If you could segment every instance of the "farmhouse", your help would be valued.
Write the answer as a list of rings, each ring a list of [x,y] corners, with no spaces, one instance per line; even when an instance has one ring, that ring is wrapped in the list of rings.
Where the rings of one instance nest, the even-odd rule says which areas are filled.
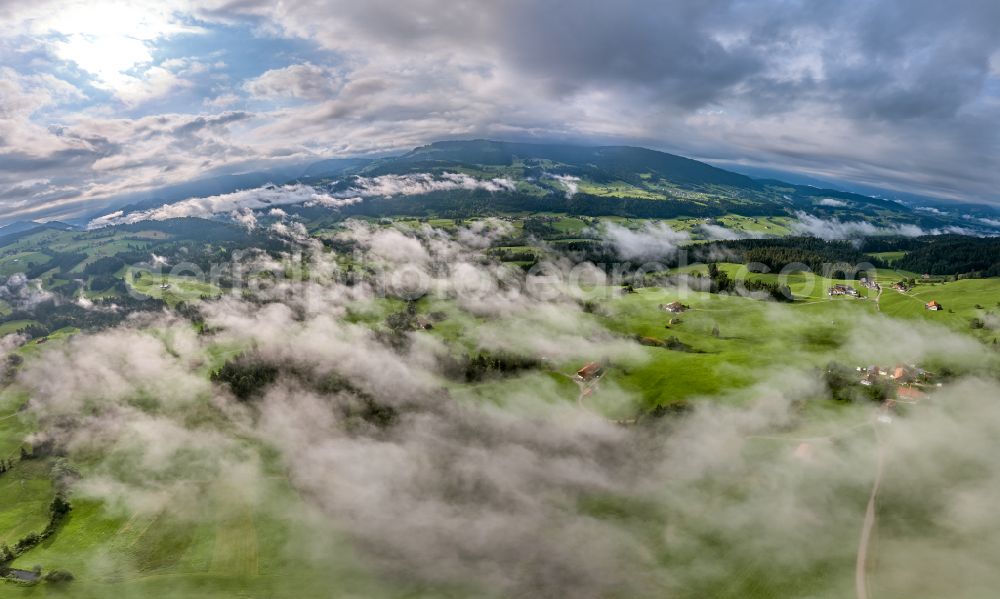
[[[839,296],[843,295],[858,296],[859,294],[855,288],[851,287],[841,284],[837,284],[828,289],[828,295],[833,296]]]
[[[580,369],[578,370],[576,374],[579,379],[585,381],[593,380],[603,374],[603,367],[596,362],[589,362]]]
[[[659,309],[673,313],[680,313],[690,309],[689,306],[683,304],[679,301],[675,301],[669,304],[661,304]]]
[[[899,363],[893,370],[889,376],[898,383],[908,382],[912,382],[915,378],[913,370],[905,365]]]
[[[865,374],[859,382],[863,385],[869,386],[875,383],[880,375],[885,375],[885,371],[875,365],[873,365],[864,369]]]
[[[926,310],[939,311],[944,308],[939,303],[934,300],[932,300],[925,305]]]
[[[903,282],[897,282],[892,285],[892,289],[893,289],[900,292],[904,292],[908,291],[908,289],[907,285]]]

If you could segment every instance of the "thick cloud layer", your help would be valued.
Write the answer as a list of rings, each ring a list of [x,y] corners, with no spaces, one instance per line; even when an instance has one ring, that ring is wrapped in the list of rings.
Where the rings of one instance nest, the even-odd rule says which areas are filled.
[[[613,223],[605,224],[604,236],[614,247],[620,256],[626,259],[653,260],[667,256],[672,256],[677,250],[680,244],[691,239],[686,232],[673,230],[667,223],[646,223],[640,229],[633,229]]]
[[[571,291],[555,286],[542,296],[462,239],[505,226],[496,220],[453,235],[427,227],[413,231],[352,223],[340,236],[357,244],[371,275],[348,286],[335,281],[335,256],[316,251],[307,257],[311,280],[273,280],[254,303],[238,295],[202,304],[205,335],[170,314],[52,346],[20,373],[41,431],[33,441],[53,440],[74,456],[97,461],[75,490],[128,513],[172,514],[196,521],[207,517],[193,481],[221,481],[239,501],[253,501],[268,477],[255,447],[275,449],[293,487],[342,535],[373,575],[409,586],[441,585],[467,594],[536,597],[702,597],[744,585],[768,585],[776,597],[801,593],[831,599],[849,594],[859,527],[880,451],[892,476],[886,484],[877,581],[886,596],[971,598],[1000,582],[993,564],[1000,524],[993,502],[1000,487],[998,383],[982,376],[997,368],[997,356],[972,339],[933,325],[896,321],[874,314],[851,319],[831,356],[873,363],[934,362],[958,375],[891,427],[876,422],[872,404],[832,406],[817,372],[777,364],[753,375],[755,384],[714,397],[697,398],[689,415],[631,428],[622,426],[566,396],[549,376],[510,379],[490,401],[468,401],[442,379],[451,351],[437,336],[406,332],[407,343],[394,347],[356,318],[377,309],[378,276],[417,272],[437,297],[453,299],[452,326],[481,349],[536,352],[557,362],[583,354],[637,365],[644,355],[636,343],[611,334],[585,314]],[[245,348],[286,370],[259,400],[244,404],[199,371],[219,348]],[[773,303],[763,308],[773,329],[827,327],[827,316]],[[662,251],[666,230],[631,231],[625,241]],[[357,416],[371,403],[394,410],[395,420],[382,428]],[[296,546],[297,559],[322,565],[333,553]],[[628,408],[638,399],[608,383],[600,392]],[[945,565],[975,578],[935,575]],[[805,422],[811,429],[802,440],[788,433]],[[258,263],[256,268],[282,271],[286,264]]]
[[[186,217],[209,218],[219,214],[232,214],[237,221],[251,225],[255,224],[256,220],[248,220],[249,211],[258,210],[282,205],[297,204],[313,204],[334,207],[350,204],[360,200],[360,198],[336,198],[303,184],[280,186],[269,186],[202,198],[194,198],[152,209],[130,212],[126,214],[119,210],[91,220],[88,224],[88,228],[98,228],[111,225],[129,224],[147,220],[163,220]]]
[[[355,177],[350,188],[343,192],[329,193],[305,184],[277,186],[273,185],[203,198],[193,198],[155,208],[126,213],[120,210],[91,220],[87,227],[94,228],[120,224],[129,224],[147,220],[162,220],[186,217],[211,218],[220,214],[228,214],[239,223],[252,227],[257,224],[252,211],[278,206],[298,204],[335,208],[359,202],[366,197],[390,197],[400,195],[415,195],[438,191],[483,189],[492,192],[514,190],[514,183],[508,179],[498,178],[485,180],[459,173],[443,173],[438,176],[425,173],[371,177]]]
[[[916,225],[907,224],[887,226],[878,226],[862,220],[850,221],[842,221],[836,218],[826,219],[808,214],[804,212],[796,212],[797,220],[793,222],[790,227],[794,234],[811,236],[827,240],[859,239],[864,237],[884,235],[896,235],[908,237],[915,237],[923,235],[935,235],[949,233],[967,235],[977,235],[976,231],[962,227],[949,227],[942,229],[934,229],[926,230]]]

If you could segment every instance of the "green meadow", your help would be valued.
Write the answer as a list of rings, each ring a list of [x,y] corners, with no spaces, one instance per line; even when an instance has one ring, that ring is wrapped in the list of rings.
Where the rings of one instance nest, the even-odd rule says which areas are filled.
[[[127,270],[124,277],[127,284],[133,290],[145,296],[163,300],[172,305],[182,301],[194,301],[204,296],[211,297],[218,297],[221,293],[220,288],[212,283],[205,282],[193,277],[162,274],[143,269],[136,268]]]
[[[1000,279],[922,282],[905,294],[887,288],[890,281],[920,276],[895,270],[880,270],[881,297],[850,280],[826,278],[808,273],[746,273],[742,264],[719,264],[730,277],[788,284],[796,301],[781,303],[674,288],[646,287],[627,294],[619,288],[598,287],[579,300],[586,310],[573,313],[574,334],[593,342],[589,347],[559,347],[549,356],[527,344],[519,347],[517,335],[558,338],[559,330],[549,331],[529,313],[486,317],[449,298],[427,296],[414,303],[416,315],[433,326],[414,332],[460,357],[479,352],[490,335],[511,337],[515,351],[531,352],[543,362],[540,368],[473,383],[441,379],[440,384],[455,401],[529,413],[541,402],[590,410],[607,419],[628,422],[659,407],[690,404],[710,397],[722,404],[739,405],[749,387],[780,379],[786,371],[811,372],[818,376],[831,359],[853,366],[857,360],[846,347],[859,318],[888,318],[914,326],[932,322],[990,343],[1000,323]],[[413,598],[482,596],[483,590],[407,584],[388,578],[364,565],[349,539],[301,497],[270,450],[235,435],[241,451],[262,464],[253,496],[246,496],[225,482],[181,473],[143,489],[143,501],[99,501],[83,487],[70,494],[73,510],[54,535],[12,562],[15,568],[67,569],[77,578],[68,588],[48,583],[32,587],[3,583],[0,594],[15,597],[207,597],[299,598],[304,596]],[[0,394],[0,454],[14,463],[0,478],[0,543],[10,544],[45,527],[54,493],[52,458],[19,460],[21,447],[36,425],[20,407],[30,398],[13,387]],[[849,596],[856,530],[828,531],[846,550],[815,569],[790,575],[770,564],[765,553],[729,555],[730,571],[708,575],[702,587],[679,589],[677,597],[767,598]],[[794,427],[748,444],[764,465],[768,456],[790,451],[800,437],[854,430],[867,422],[870,413],[820,399],[801,406]],[[135,269],[122,273],[131,290],[173,304],[221,294],[220,288],[196,280]],[[590,518],[608,518],[639,534],[665,530],[669,518],[649,507],[632,505],[615,498],[594,496],[575,508]],[[388,318],[409,308],[403,300],[382,298],[348,305],[346,321],[386,333]],[[39,233],[66,251],[88,251],[86,263],[143,242],[142,238],[109,238],[91,250],[75,245],[72,233]],[[572,375],[587,362],[602,359],[601,348],[621,343],[633,349],[623,355],[610,355],[605,374],[586,397]],[[735,231],[766,235],[787,234],[788,220],[729,216],[715,221]],[[79,332],[66,326],[20,347],[16,354],[29,361]],[[204,377],[245,348],[221,344],[208,347],[197,369]],[[581,235],[595,224],[593,219],[558,216],[549,223],[562,236]],[[194,410],[199,423],[218,424],[223,420],[207,402]],[[856,287],[861,297],[830,297],[826,291],[836,283]],[[694,232],[705,219],[675,219],[666,222],[676,229]],[[86,478],[100,474],[101,463],[84,460],[75,465]],[[25,249],[0,257],[0,269],[31,256]],[[862,487],[843,494],[861,512],[866,498]],[[663,553],[649,558],[667,563],[698,557]],[[11,333],[33,322],[24,319],[3,324],[0,333]],[[669,273],[706,274],[705,265],[692,265]],[[676,300],[689,308],[676,315],[660,308]],[[731,549],[709,538],[704,544],[723,555]],[[926,311],[923,304],[934,299],[946,308],[940,312]],[[640,221],[608,218],[602,220],[638,228]],[[455,228],[454,219],[431,220],[434,226]],[[544,250],[527,246],[508,246],[509,251]],[[983,320],[983,328],[972,329],[973,318]]]
[[[838,349],[844,338],[844,332],[859,312],[874,312],[874,303],[844,298],[776,304],[735,296],[725,296],[699,292],[643,288],[607,303],[607,315],[600,318],[609,329],[627,336],[664,340],[673,337],[687,347],[682,350],[643,346],[644,360],[613,364],[613,379],[624,388],[640,395],[645,407],[675,403],[699,397],[723,394],[751,385],[772,375],[775,369],[786,367],[822,367]],[[680,315],[662,311],[658,305],[679,301],[691,308]]]

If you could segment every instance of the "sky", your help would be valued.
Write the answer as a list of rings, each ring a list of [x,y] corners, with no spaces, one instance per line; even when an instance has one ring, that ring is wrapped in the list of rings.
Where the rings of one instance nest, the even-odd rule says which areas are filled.
[[[190,180],[335,157],[398,152],[439,139],[479,138],[643,145],[739,169],[762,168],[940,198],[1000,204],[1000,4],[994,0],[621,0],[510,0],[503,2],[443,0],[294,1],[206,0],[107,1],[0,0],[0,219],[78,217],[107,207],[115,199]]]

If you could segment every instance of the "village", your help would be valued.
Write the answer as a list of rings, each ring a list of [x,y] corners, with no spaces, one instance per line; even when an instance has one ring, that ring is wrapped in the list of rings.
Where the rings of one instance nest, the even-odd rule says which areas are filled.
[[[867,387],[884,384],[893,392],[895,397],[886,398],[883,403],[885,410],[891,410],[898,403],[916,404],[927,397],[925,389],[942,386],[941,382],[934,382],[935,375],[916,365],[898,364],[890,369],[884,368],[877,365],[859,366],[855,369],[862,374],[859,383]]]
[[[829,297],[842,296],[847,296],[860,298],[860,293],[857,288],[843,284],[835,284],[829,288],[827,292]],[[874,291],[880,295],[882,291],[882,285],[875,280],[865,277],[861,277],[858,282],[861,286]],[[913,287],[913,281],[909,282],[905,281],[894,282],[890,287],[891,289],[904,294],[910,291]],[[925,309],[931,311],[940,311],[944,309],[940,303],[932,299],[924,305]],[[927,278],[928,274],[923,277]]]
[[[857,366],[854,370],[858,373],[857,378],[848,376],[844,383],[848,386],[859,385],[870,390],[864,394],[880,404],[879,421],[885,423],[891,422],[891,413],[897,408],[897,404],[916,404],[926,399],[931,388],[941,387],[934,374],[915,364],[897,363],[893,368],[875,364]],[[581,366],[572,377],[580,389],[579,401],[581,402],[595,393],[609,366],[608,361],[589,361]],[[678,300],[668,303],[658,304],[657,309],[669,315],[666,328],[681,324],[680,315],[692,308]],[[827,291],[831,295],[860,296],[857,289],[848,285],[836,284]],[[641,345],[673,348],[669,342],[637,336],[637,340]],[[872,279],[862,278],[858,283],[867,288],[882,292],[881,284]],[[892,288],[902,293],[908,288],[904,280],[893,284]],[[942,310],[941,304],[932,299],[925,307],[929,310]]]

